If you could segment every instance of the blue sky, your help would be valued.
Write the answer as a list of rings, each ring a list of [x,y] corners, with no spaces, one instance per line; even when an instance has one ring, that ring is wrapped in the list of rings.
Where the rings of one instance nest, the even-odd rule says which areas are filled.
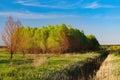
[[[5,25],[5,21],[7,20],[7,16],[12,16],[15,20],[18,19],[21,21],[22,25],[26,26],[24,25],[36,26],[40,27],[44,25],[45,26],[52,24],[54,25],[64,23],[68,25],[69,24],[73,25],[72,26],[77,28],[81,30],[84,30],[85,34],[94,34],[97,38],[101,44],[120,44],[120,0],[0,0],[0,45],[4,45],[3,44],[1,37],[1,34]]]

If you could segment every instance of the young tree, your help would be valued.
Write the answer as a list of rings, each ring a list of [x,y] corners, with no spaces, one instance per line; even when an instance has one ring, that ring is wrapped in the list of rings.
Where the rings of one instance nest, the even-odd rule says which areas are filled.
[[[59,24],[59,34],[58,35],[60,39],[60,46],[61,50],[60,48],[60,53],[67,52],[65,51],[69,50],[70,44],[68,36],[68,33],[69,31],[66,25],[65,24],[61,24],[60,26]]]
[[[6,25],[4,29],[4,31],[2,35],[2,38],[4,42],[6,47],[7,47],[7,49],[10,53],[11,57],[10,55],[10,64],[12,64],[13,53],[14,54],[16,52],[17,48],[17,44],[19,40],[17,39],[18,35],[15,34],[18,27],[19,28],[21,25],[20,21],[16,21],[15,23],[11,16],[9,16],[7,22],[6,20]]]
[[[26,53],[29,46],[28,44],[29,44],[27,39],[25,35],[25,31],[24,27],[20,27],[17,31],[17,33],[19,33],[18,37],[19,35],[18,39],[19,41],[18,45],[18,49],[17,50],[23,53],[23,58],[25,56],[25,52]]]
[[[42,27],[41,30],[41,48],[44,54],[45,53],[49,50],[48,49],[47,43],[46,43],[49,35],[49,31],[48,31],[47,27]]]
[[[100,45],[98,41],[94,35],[90,34],[91,35],[87,35],[87,37],[89,41],[89,46],[90,50],[98,50]]]

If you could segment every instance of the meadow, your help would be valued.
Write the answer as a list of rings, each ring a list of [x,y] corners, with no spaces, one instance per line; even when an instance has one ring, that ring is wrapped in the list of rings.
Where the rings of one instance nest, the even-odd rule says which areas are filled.
[[[67,73],[65,69],[69,69],[70,67],[71,71],[73,68],[73,71],[75,66],[74,66],[71,68],[71,65],[80,65],[81,66],[88,62],[90,60],[100,56],[101,54],[94,52],[90,52],[82,54],[76,53],[67,53],[59,55],[51,54],[27,54],[24,56],[20,53],[14,54],[13,57],[13,63],[11,66],[10,63],[9,58],[10,54],[6,51],[4,49],[0,49],[0,80],[46,80],[51,79],[58,80],[60,79],[59,76],[58,77],[59,73],[60,73],[60,75],[62,74],[64,78],[68,79],[66,75],[67,75]],[[79,62],[79,64],[76,63]],[[56,74],[57,74],[58,74],[57,76]],[[56,76],[55,78],[55,74]]]

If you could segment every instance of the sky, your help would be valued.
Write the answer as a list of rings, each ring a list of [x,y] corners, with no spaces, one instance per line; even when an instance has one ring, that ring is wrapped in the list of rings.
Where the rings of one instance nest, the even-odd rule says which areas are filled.
[[[4,44],[2,40],[1,35],[3,32],[5,24],[6,21],[8,16],[12,16],[14,19],[15,20],[19,19],[21,22],[23,26],[29,25],[29,26],[33,27],[37,27],[46,26],[50,24],[53,25],[64,23],[67,25],[71,25],[72,27],[77,28],[84,31],[85,34],[94,34],[101,45],[102,44],[120,44],[120,0],[0,0],[0,45],[4,45]]]

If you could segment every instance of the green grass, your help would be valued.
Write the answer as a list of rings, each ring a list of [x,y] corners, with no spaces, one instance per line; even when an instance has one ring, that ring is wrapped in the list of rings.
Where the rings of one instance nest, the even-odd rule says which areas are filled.
[[[4,51],[0,51],[0,80],[38,80],[36,79],[40,80],[41,78],[41,80],[45,77],[54,75],[55,72],[60,71],[64,69],[70,65],[74,64],[76,62],[80,62],[81,60],[81,65],[83,64],[82,62],[86,63],[89,59],[94,58],[100,56],[100,54],[93,52],[88,53],[84,54],[79,54],[73,53],[58,55],[37,55],[37,57],[32,57],[35,55],[30,54],[26,54],[24,58],[23,58],[22,54],[18,53],[20,54],[14,54],[13,60],[13,64],[14,65],[10,66],[9,58],[10,54],[8,52]]]

